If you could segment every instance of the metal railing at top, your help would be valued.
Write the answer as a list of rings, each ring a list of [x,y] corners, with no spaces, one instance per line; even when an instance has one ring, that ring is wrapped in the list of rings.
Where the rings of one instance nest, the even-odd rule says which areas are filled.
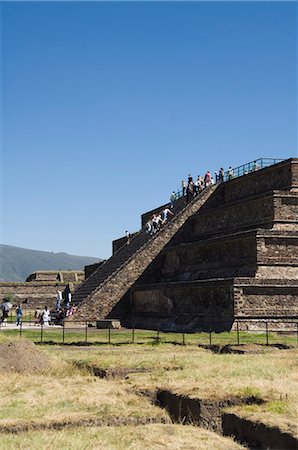
[[[232,179],[240,177],[264,168],[278,163],[284,161],[284,159],[268,158],[260,158],[235,168],[231,168],[224,172],[223,180],[219,180],[216,182],[224,182],[229,181]],[[174,192],[176,195],[176,200],[183,196],[182,188]],[[201,175],[204,177],[204,174]],[[196,178],[193,179],[196,181]]]

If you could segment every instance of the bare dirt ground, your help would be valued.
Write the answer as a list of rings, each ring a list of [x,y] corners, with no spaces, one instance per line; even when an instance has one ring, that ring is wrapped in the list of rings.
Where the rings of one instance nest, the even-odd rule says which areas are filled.
[[[48,358],[34,343],[27,341],[20,341],[16,343],[16,341],[0,343],[0,372],[11,372],[11,371],[24,373],[41,372],[46,371],[50,366]]]

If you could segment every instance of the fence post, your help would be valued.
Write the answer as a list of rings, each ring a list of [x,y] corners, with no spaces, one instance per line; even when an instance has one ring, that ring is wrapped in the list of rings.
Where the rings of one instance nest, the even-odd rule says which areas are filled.
[[[297,325],[297,348],[298,346],[298,321],[296,325]]]
[[[209,344],[211,347],[212,343],[212,334],[211,327],[210,325],[209,332]]]
[[[134,345],[135,339],[135,326],[133,323],[132,336],[132,342]],[[298,327],[297,329],[297,334],[298,332]],[[297,335],[297,340],[298,338],[298,333]]]
[[[269,345],[269,339],[268,326],[268,322],[265,323],[266,327],[266,345]]]
[[[109,325],[108,332],[108,343],[111,344],[111,329]]]
[[[87,343],[87,321],[85,321],[85,343]]]
[[[158,343],[160,339],[160,331],[158,327],[157,331],[157,335],[156,340]]]
[[[63,319],[63,323],[62,336],[62,342],[64,345],[65,339],[65,322]]]
[[[43,324],[41,324],[41,337],[40,342],[43,342]]]
[[[238,320],[236,324],[237,328],[237,345],[241,344],[240,343],[239,328],[239,324]]]
[[[19,327],[20,333],[20,339],[22,336],[22,322],[20,319],[20,323],[19,326],[20,328]]]
[[[183,344],[185,347],[185,334],[183,331]]]

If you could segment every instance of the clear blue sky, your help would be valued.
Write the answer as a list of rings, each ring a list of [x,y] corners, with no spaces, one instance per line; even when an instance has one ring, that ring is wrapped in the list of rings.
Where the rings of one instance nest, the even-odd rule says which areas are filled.
[[[209,169],[213,171],[220,167],[236,166],[260,157],[288,158],[297,155],[297,3],[284,2],[59,2],[1,2],[2,131],[1,174],[2,205],[1,218],[1,243],[41,250],[102,257],[111,255],[111,241],[123,235],[126,229],[133,231],[140,227],[140,214],[167,201],[171,193],[190,172],[195,176]]]

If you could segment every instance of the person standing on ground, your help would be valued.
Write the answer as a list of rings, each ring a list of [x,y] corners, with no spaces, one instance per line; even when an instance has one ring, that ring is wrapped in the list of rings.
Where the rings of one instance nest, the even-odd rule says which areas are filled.
[[[125,233],[127,241],[126,244],[129,245],[130,243],[130,232],[129,234],[128,230],[126,230]]]
[[[48,327],[49,325],[50,316],[50,312],[47,306],[45,306],[44,310],[42,312],[42,322],[45,327]]]
[[[34,314],[34,325],[38,325],[40,322],[41,316],[40,312],[38,308],[36,308]]]
[[[17,308],[16,309],[16,326],[19,326],[20,325],[23,314],[23,311],[20,303],[19,303]]]

